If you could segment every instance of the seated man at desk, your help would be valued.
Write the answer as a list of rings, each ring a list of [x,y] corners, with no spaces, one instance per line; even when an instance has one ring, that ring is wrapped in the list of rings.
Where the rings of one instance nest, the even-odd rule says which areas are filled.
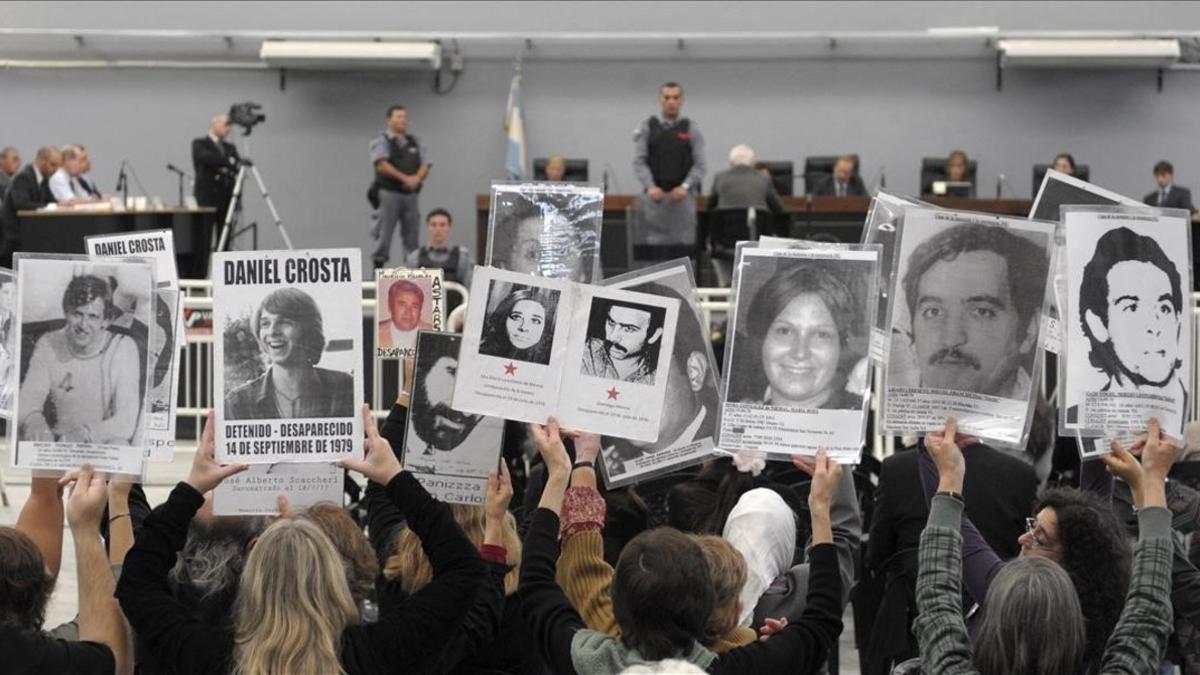
[[[38,150],[33,163],[27,165],[13,177],[0,208],[0,230],[3,236],[3,241],[0,245],[0,266],[12,268],[12,256],[20,244],[20,220],[17,212],[40,209],[55,199],[49,189],[49,178],[58,169],[62,162],[62,153],[55,146],[43,146]]]
[[[823,178],[817,182],[811,193],[815,196],[834,196],[838,197],[857,196],[866,196],[866,190],[861,177],[856,173],[855,158],[844,155],[838,157],[834,164],[832,174]]]
[[[80,182],[85,170],[91,166],[86,151],[82,146],[71,144],[62,148],[62,164],[49,179],[49,188],[56,202],[61,206],[72,206],[100,201],[99,195],[95,196]]]
[[[729,155],[730,168],[717,174],[714,178],[712,190],[707,199],[706,209],[710,211],[720,209],[744,209],[753,208],[759,211],[769,210],[775,214],[784,213],[784,207],[770,177],[755,169],[755,151],[747,145],[739,144],[732,148]]]

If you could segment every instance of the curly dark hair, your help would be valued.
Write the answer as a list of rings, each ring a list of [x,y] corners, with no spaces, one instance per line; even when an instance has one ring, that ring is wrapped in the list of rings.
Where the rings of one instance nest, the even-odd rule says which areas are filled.
[[[1043,491],[1034,508],[1034,514],[1045,508],[1053,509],[1057,517],[1059,537],[1062,549],[1061,565],[1069,575],[1078,595],[1085,622],[1088,666],[1084,672],[1093,672],[1123,609],[1131,577],[1132,552],[1122,526],[1109,505],[1095,495],[1072,488],[1056,488]]]

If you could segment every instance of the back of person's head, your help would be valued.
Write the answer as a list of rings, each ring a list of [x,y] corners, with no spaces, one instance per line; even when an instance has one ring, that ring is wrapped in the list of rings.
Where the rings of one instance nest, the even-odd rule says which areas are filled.
[[[739,144],[732,147],[729,156],[729,161],[732,166],[754,166],[756,157],[753,149],[749,146],[745,144]]]
[[[690,662],[676,659],[667,659],[651,664],[643,664],[632,666],[621,671],[621,675],[700,675],[707,672]]]
[[[975,643],[975,664],[981,675],[1047,675],[1083,673],[1086,644],[1083,613],[1071,579],[1062,567],[1044,558],[1026,557],[1005,564],[989,586],[984,612]]]
[[[744,493],[753,488],[753,477],[748,473],[739,471],[730,458],[722,457],[710,461],[695,480],[679,484],[672,488],[668,494],[668,522],[672,527],[690,533],[719,535],[723,532],[728,515]]]
[[[0,526],[0,626],[11,626],[25,630],[37,630],[41,628],[44,618],[46,605],[53,590],[54,582],[47,569],[43,558],[34,541],[22,532],[12,527]]]
[[[332,503],[326,502],[314,505],[300,512],[298,516],[314,522],[326,535],[333,544],[342,559],[351,593],[356,603],[360,604],[369,597],[374,587],[375,578],[378,573],[378,563],[374,551],[362,530],[342,507]]]
[[[261,536],[251,551],[241,578],[235,627],[235,672],[241,675],[273,675],[283,673],[336,673],[341,671],[339,658],[341,637],[343,630],[361,619],[351,593],[341,559],[335,547],[317,525],[306,519],[289,516],[276,521]]]
[[[740,612],[739,598],[747,578],[747,568],[745,560],[741,553],[722,537],[713,535],[692,535],[693,540],[699,545],[707,564],[714,591],[714,605],[707,624],[705,644],[709,644],[727,634],[737,626]]]
[[[223,516],[210,519],[194,518],[189,526],[188,536],[169,577],[175,588],[177,596],[186,603],[203,610],[212,609],[214,614],[211,619],[229,621],[228,611],[233,602],[251,544],[265,529],[269,521],[264,517]]]
[[[396,534],[394,553],[387,558],[383,572],[388,581],[399,584],[401,589],[409,595],[417,592],[432,580],[433,570],[421,544],[419,537],[408,528],[404,528]],[[507,562],[512,568],[505,578],[505,595],[516,593],[522,549],[515,519],[511,513],[506,513],[503,525],[503,544],[507,552]],[[450,508],[456,522],[471,542],[477,547],[483,543],[485,526],[485,516],[483,507],[450,503]]]
[[[1093,494],[1072,488],[1058,488],[1043,491],[1033,513],[1052,507],[1056,516],[1061,559],[1060,563],[1071,579],[1083,610],[1087,635],[1087,654],[1089,660],[1098,660],[1123,608],[1131,576],[1132,552],[1123,527],[1108,504]]]
[[[789,569],[795,554],[797,527],[794,513],[778,492],[765,488],[757,488],[744,493],[730,513],[726,523],[723,535],[745,558],[748,574],[740,596],[741,605],[739,621],[746,626],[761,595],[777,577]]]
[[[696,565],[703,554],[699,546],[686,535],[671,528],[661,527],[638,534],[625,546],[616,565],[612,585],[612,599],[614,616],[621,629],[623,643],[639,652],[644,659],[657,660],[675,657],[690,651],[694,643],[704,641],[706,628],[714,603],[714,593],[707,565]]]

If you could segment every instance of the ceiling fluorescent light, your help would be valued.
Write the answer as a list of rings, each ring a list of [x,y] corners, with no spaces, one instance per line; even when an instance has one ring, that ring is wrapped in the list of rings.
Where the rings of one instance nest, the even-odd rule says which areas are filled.
[[[1163,68],[1175,63],[1180,58],[1180,48],[1178,40],[1170,39],[1005,39],[998,42],[997,46],[1003,67],[1124,68]]]
[[[270,66],[295,69],[398,69],[421,68],[436,70],[441,66],[441,47],[437,42],[417,41],[389,42],[353,41],[263,40],[260,50],[259,58]]]

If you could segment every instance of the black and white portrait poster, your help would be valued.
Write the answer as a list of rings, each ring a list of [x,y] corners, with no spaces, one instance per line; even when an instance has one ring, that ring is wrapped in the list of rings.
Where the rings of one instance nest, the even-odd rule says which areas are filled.
[[[376,358],[413,358],[416,354],[416,339],[418,331],[426,330],[439,331],[443,329],[445,306],[443,283],[443,269],[413,269],[395,268],[376,270]]]
[[[717,420],[720,402],[718,382],[719,372],[706,325],[697,300],[695,279],[689,258],[684,258],[605,280],[605,286],[676,299],[680,304],[672,357],[667,370],[667,386],[657,440],[639,441],[615,435],[604,437],[601,454],[606,486],[616,487],[632,484],[702,462],[711,455],[715,446]]]
[[[1192,373],[1193,327],[1190,294],[1191,265],[1190,216],[1185,210],[1162,210],[1149,214],[1142,208],[1069,206],[1062,209],[1067,265],[1067,296],[1064,314],[1067,340],[1065,379],[1060,390],[1064,429],[1094,430],[1107,433],[1143,431],[1150,417],[1157,417],[1165,435],[1181,442],[1190,404]]]
[[[484,264],[529,275],[587,283],[597,283],[600,279],[600,242],[604,195],[600,187],[562,183],[494,183],[492,187],[487,250]]]
[[[873,360],[881,365],[886,363],[891,342],[891,309],[890,294],[894,285],[897,243],[903,223],[904,211],[907,206],[923,204],[919,200],[889,193],[880,189],[872,200],[864,226],[862,242],[867,245],[876,244],[880,245],[879,281],[875,315],[872,323],[870,353]]]
[[[477,267],[472,282],[471,297],[487,299],[468,306],[453,407],[462,411],[542,423],[553,413],[565,427],[647,441],[657,440],[679,305],[677,299],[529,276],[499,269]]]
[[[76,468],[87,461],[102,472],[136,475],[142,472],[145,398],[151,369],[149,337],[154,319],[155,289],[153,267],[146,261],[91,261],[84,258],[49,258],[17,254],[17,362],[19,369],[19,386],[14,417],[15,424],[13,466],[52,470]]]
[[[180,309],[181,295],[179,291],[173,244],[173,233],[169,230],[91,236],[85,239],[88,254],[93,259],[144,259],[154,266],[156,286],[153,314],[148,341],[151,375],[147,391],[143,441],[146,447],[146,459],[157,462],[173,461],[176,431],[176,395],[178,387],[179,352],[181,343],[183,323]]]
[[[303,509],[322,503],[343,504],[344,470],[330,462],[282,462],[278,463],[250,465],[247,470],[224,479],[213,491],[213,516],[239,516],[276,515],[278,511],[277,496],[286,495],[289,509]]]
[[[218,396],[216,443],[219,462],[259,463],[331,461],[361,453],[363,388],[362,305],[360,254],[359,249],[324,249],[320,250],[222,252],[214,254],[213,293],[215,356],[214,388]]]
[[[899,243],[898,266],[892,293],[892,342],[885,376],[884,429],[896,433],[922,433],[943,426],[948,415],[956,416],[962,432],[1005,445],[1023,445],[1030,421],[1037,382],[1043,311],[1047,304],[1054,253],[1054,223],[918,207],[907,207]]]
[[[879,248],[856,245],[825,245],[818,248],[761,248],[740,243],[735,261],[730,325],[727,333],[725,393],[720,423],[720,449],[729,452],[749,450],[778,455],[811,455],[823,448],[840,462],[856,464],[863,444],[869,395],[869,378],[855,374],[867,371],[870,323],[873,315],[878,271]]]
[[[482,506],[486,497],[488,473],[497,471],[503,438],[504,418],[459,412],[452,407],[462,336],[455,334],[422,331],[419,335],[402,464],[435,497],[444,502]]]
[[[0,417],[11,419],[18,384],[16,363],[16,276],[10,269],[0,268]]]
[[[1138,207],[1145,207],[1142,203],[1096,185],[1049,168],[1046,172],[1031,209],[1029,218],[1047,221],[1058,221],[1060,217],[1060,207],[1070,205],[1122,205]]]

